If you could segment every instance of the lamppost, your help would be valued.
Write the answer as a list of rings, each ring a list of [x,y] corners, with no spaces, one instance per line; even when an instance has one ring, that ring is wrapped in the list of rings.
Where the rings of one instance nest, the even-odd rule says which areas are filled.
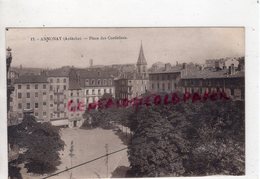
[[[11,83],[11,79],[9,77],[9,75],[8,75],[12,60],[12,54],[11,50],[12,50],[9,46],[6,50],[6,68],[7,84],[7,111],[11,110],[10,109],[10,96],[12,92],[14,89],[14,88]]]

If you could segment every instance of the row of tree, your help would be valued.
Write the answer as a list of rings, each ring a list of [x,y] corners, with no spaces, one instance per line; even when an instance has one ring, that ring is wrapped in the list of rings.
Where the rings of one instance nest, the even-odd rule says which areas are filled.
[[[128,151],[131,168],[128,175],[138,177],[165,176],[195,176],[219,174],[239,175],[244,174],[245,166],[245,124],[244,103],[240,101],[224,101],[213,102],[209,101],[204,103],[182,103],[172,106],[155,106],[152,108],[143,108],[134,115],[136,116],[132,118],[131,129],[134,133],[132,141]]]
[[[83,127],[100,127],[108,129],[112,128],[115,122],[123,125],[129,127],[133,134],[132,141],[129,145],[128,153],[130,164],[130,169],[128,172],[128,177],[150,177],[173,176],[191,176],[212,175],[216,174],[221,175],[242,175],[245,171],[245,109],[244,102],[238,101],[225,100],[223,101],[185,102],[176,104],[162,105],[154,105],[147,107],[143,106],[137,110],[133,108],[114,108],[86,111],[85,117],[92,120],[91,124],[86,120]]]

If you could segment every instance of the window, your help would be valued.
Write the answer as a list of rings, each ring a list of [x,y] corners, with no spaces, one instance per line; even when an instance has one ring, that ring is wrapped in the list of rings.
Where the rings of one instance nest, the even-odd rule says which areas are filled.
[[[107,85],[107,80],[105,78],[103,81],[103,85]]]
[[[50,82],[51,83],[53,83],[53,79],[51,77]]]
[[[38,112],[35,112],[35,116],[38,116]]]
[[[26,106],[27,109],[30,109],[30,103],[27,103]]]
[[[43,92],[43,95],[46,95],[46,92]]]
[[[22,118],[22,113],[19,113],[18,116],[18,118]]]
[[[94,85],[95,84],[95,80],[92,80],[91,83],[91,85]]]
[[[43,87],[43,89],[46,89],[46,84],[44,84]]]
[[[160,85],[161,84],[157,83],[157,88],[160,89]]]
[[[60,83],[60,79],[58,77],[57,82],[58,83]]]
[[[168,90],[170,90],[170,86],[171,86],[169,82],[168,84]]]
[[[73,92],[71,92],[71,96],[73,96]]]
[[[18,103],[18,109],[22,109],[22,103]]]
[[[89,90],[86,90],[86,95],[90,94],[89,93]]]
[[[30,98],[30,93],[27,93],[27,98]]]
[[[53,100],[53,95],[50,95],[50,100]]]
[[[154,89],[154,84],[152,82],[152,89]]]
[[[35,92],[35,97],[38,97],[38,92]]]
[[[44,110],[43,115],[44,116],[46,116],[46,112]]]
[[[107,85],[112,85],[112,80],[110,78],[108,82],[109,84]]]
[[[30,85],[28,85],[27,84],[26,89],[30,89]]]
[[[63,82],[66,83],[66,78],[65,79],[64,77]]]
[[[18,98],[21,99],[22,97],[22,93],[18,93]]]
[[[79,96],[79,91],[77,89],[77,96]]]
[[[89,84],[89,80],[87,78],[85,81],[85,86],[88,86]]]
[[[64,85],[63,88],[63,90],[66,90],[66,85]]]
[[[46,106],[46,102],[43,102],[43,105]]]
[[[38,103],[35,103],[35,108],[38,108]]]
[[[57,117],[59,118],[60,117],[60,113],[57,113]]]
[[[36,84],[35,87],[35,89],[38,89],[38,84]]]
[[[109,89],[109,93],[112,94],[112,89]]]
[[[100,78],[97,82],[98,85],[101,85],[101,81]]]
[[[233,97],[234,93],[234,89],[231,89],[231,94]]]
[[[92,90],[92,94],[95,94],[95,90],[93,88]]]
[[[53,104],[51,102],[50,107],[53,107]]]
[[[53,86],[51,84],[50,86],[50,91],[54,90],[53,89]]]
[[[21,89],[21,85],[18,85],[18,89]]]
[[[104,93],[106,93],[106,89],[104,89]]]
[[[98,89],[98,95],[102,94],[101,93],[100,89]]]
[[[165,89],[165,84],[163,82],[162,87],[163,92]]]

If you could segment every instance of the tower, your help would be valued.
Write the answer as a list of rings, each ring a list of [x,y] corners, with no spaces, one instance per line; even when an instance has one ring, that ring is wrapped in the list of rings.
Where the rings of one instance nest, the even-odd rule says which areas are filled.
[[[137,62],[137,72],[142,78],[146,78],[148,77],[147,68],[147,64],[146,59],[144,55],[142,43],[141,41],[141,45],[139,55]]]
[[[92,67],[93,65],[93,59],[90,59],[89,64],[90,62],[89,66]]]

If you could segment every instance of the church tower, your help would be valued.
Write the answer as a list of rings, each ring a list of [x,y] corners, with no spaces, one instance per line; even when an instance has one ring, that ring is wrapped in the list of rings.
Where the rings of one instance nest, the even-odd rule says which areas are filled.
[[[144,55],[142,43],[141,41],[141,45],[138,59],[137,64],[137,71],[138,75],[142,77],[143,79],[148,77],[147,68],[147,64],[146,59]]]

